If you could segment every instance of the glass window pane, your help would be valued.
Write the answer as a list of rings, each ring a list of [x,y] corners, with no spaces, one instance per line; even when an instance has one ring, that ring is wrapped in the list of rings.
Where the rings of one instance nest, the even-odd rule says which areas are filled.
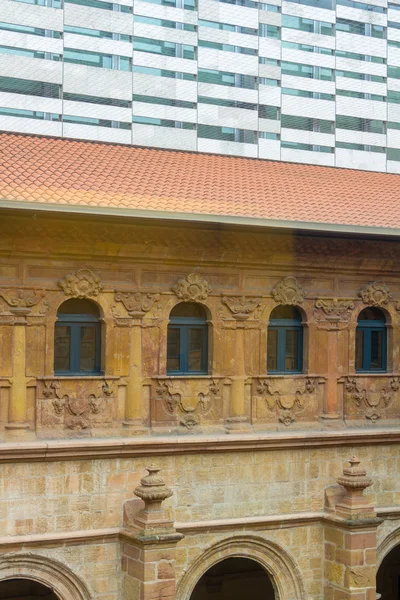
[[[167,346],[167,371],[180,371],[180,329],[168,327]]]
[[[82,326],[80,329],[80,371],[96,371],[96,327]]]
[[[267,352],[267,371],[277,371],[277,349],[278,331],[276,330],[268,329]]]
[[[362,329],[358,328],[356,330],[356,370],[360,370],[363,368],[364,346],[364,332]]]
[[[59,372],[70,371],[70,327],[66,326],[56,326],[55,329],[54,356],[54,368],[55,372]]]
[[[285,371],[294,371],[299,369],[298,361],[298,338],[299,332],[295,330],[286,330],[285,353]]]
[[[380,369],[384,368],[383,367],[383,332],[378,330],[371,330],[371,357],[370,370]]]
[[[188,349],[188,371],[201,371],[203,368],[202,352],[203,344],[203,336],[204,332],[203,329],[198,329],[190,328],[188,334],[189,332]]]

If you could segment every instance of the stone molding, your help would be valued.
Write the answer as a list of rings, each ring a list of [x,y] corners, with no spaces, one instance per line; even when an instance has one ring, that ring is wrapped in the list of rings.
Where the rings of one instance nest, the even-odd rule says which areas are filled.
[[[253,560],[262,566],[270,577],[271,582],[277,591],[277,597],[281,600],[305,600],[307,596],[300,570],[295,560],[287,550],[280,545],[260,535],[248,534],[241,534],[233,536],[229,536],[210,546],[199,551],[199,555],[194,559],[189,568],[183,575],[177,585],[176,600],[187,600],[191,595],[199,579],[213,566],[225,558],[241,557]]]
[[[65,565],[60,562],[41,555],[37,555],[33,553],[16,553],[2,555],[0,563],[0,581],[15,578],[27,578],[38,582],[48,587],[55,592],[60,599],[77,600],[91,600],[93,597],[85,583]]]
[[[67,441],[44,441],[22,442],[16,444],[12,442],[0,443],[0,463],[35,461],[90,460],[99,460],[107,458],[124,458],[180,455],[202,453],[256,451],[282,449],[293,449],[365,446],[387,444],[400,445],[400,428],[383,428],[354,431],[333,431],[315,432],[311,431],[295,432],[285,435],[280,432],[276,436],[268,432],[264,434],[239,434],[203,435],[186,437],[175,435],[122,439],[90,439]]]

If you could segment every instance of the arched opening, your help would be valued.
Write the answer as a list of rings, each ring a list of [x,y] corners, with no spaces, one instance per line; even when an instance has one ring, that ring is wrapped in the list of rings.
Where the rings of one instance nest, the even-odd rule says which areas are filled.
[[[6,580],[0,582],[0,600],[33,600],[37,599],[46,600],[60,600],[59,596],[56,595],[52,589],[34,580],[13,578]]]
[[[303,366],[303,331],[302,318],[299,310],[294,306],[288,306],[277,306],[271,313],[268,328],[267,351],[267,371],[270,373],[298,373],[302,372]]]
[[[357,322],[356,337],[356,371],[363,372],[382,372],[386,371],[387,365],[387,336],[386,321],[384,313],[380,309],[373,307],[368,307],[360,312]]]
[[[193,591],[190,600],[243,600],[243,598],[248,598],[252,600],[275,600],[275,593],[272,583],[268,575],[262,566],[257,562],[248,558],[238,557],[232,557],[219,562],[213,566],[200,578]]]
[[[54,344],[54,371],[56,375],[92,375],[100,372],[101,352],[101,330],[98,306],[89,300],[81,299],[71,299],[64,302],[59,308],[55,325]]]
[[[185,302],[177,305],[172,309],[168,326],[167,343],[167,373],[171,375],[203,375],[208,373],[208,339],[207,318],[205,310],[201,305],[195,303]]]
[[[377,591],[381,596],[381,600],[400,600],[400,545],[397,545],[385,556],[377,572]]]

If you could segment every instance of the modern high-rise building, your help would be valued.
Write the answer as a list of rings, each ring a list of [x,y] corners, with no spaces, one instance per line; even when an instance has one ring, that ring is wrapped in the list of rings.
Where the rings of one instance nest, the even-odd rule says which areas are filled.
[[[400,1],[310,0],[120,0],[116,3],[102,0],[0,0],[0,130],[127,144],[381,171],[400,172]]]

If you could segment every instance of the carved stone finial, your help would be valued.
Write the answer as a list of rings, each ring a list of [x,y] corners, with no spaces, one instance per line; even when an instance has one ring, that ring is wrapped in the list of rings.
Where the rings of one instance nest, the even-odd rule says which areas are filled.
[[[65,295],[70,297],[83,299],[84,298],[96,296],[102,291],[103,287],[101,283],[100,278],[87,268],[77,269],[75,274],[72,273],[67,275],[61,280],[58,281],[58,285],[63,289]]]
[[[134,493],[135,495],[143,500],[145,504],[144,510],[147,512],[155,512],[160,510],[163,501],[172,496],[172,492],[170,488],[167,487],[165,482],[161,476],[159,475],[160,469],[153,464],[146,468],[148,474],[141,479],[140,483],[141,485],[135,488]]]
[[[207,300],[208,296],[211,291],[211,289],[207,281],[198,273],[191,273],[184,279],[180,279],[176,285],[172,287],[172,291],[177,295],[177,297],[186,302],[195,302]]]
[[[358,294],[361,298],[364,304],[371,306],[378,307],[385,305],[387,305],[392,298],[392,294],[391,294],[387,285],[383,282],[377,281],[379,282],[372,282],[368,284],[361,289]]]
[[[221,302],[227,306],[236,320],[241,321],[248,319],[253,312],[262,304],[262,298],[249,298],[244,296],[240,297],[229,297],[223,296]]]
[[[350,467],[343,468],[343,475],[337,478],[337,482],[346,490],[342,500],[337,505],[337,512],[339,515],[349,519],[356,519],[375,516],[374,507],[370,504],[368,499],[363,494],[364,490],[371,486],[373,482],[371,478],[367,477],[366,470],[360,466],[360,461],[358,457],[354,456],[349,459]]]
[[[303,303],[306,293],[303,287],[298,282],[296,278],[292,276],[289,276],[278,282],[272,291],[272,295],[275,301],[280,304],[285,305],[299,305]]]
[[[159,294],[144,293],[138,292],[131,293],[115,292],[115,300],[122,303],[131,317],[141,317],[151,310],[153,306],[160,298]]]

